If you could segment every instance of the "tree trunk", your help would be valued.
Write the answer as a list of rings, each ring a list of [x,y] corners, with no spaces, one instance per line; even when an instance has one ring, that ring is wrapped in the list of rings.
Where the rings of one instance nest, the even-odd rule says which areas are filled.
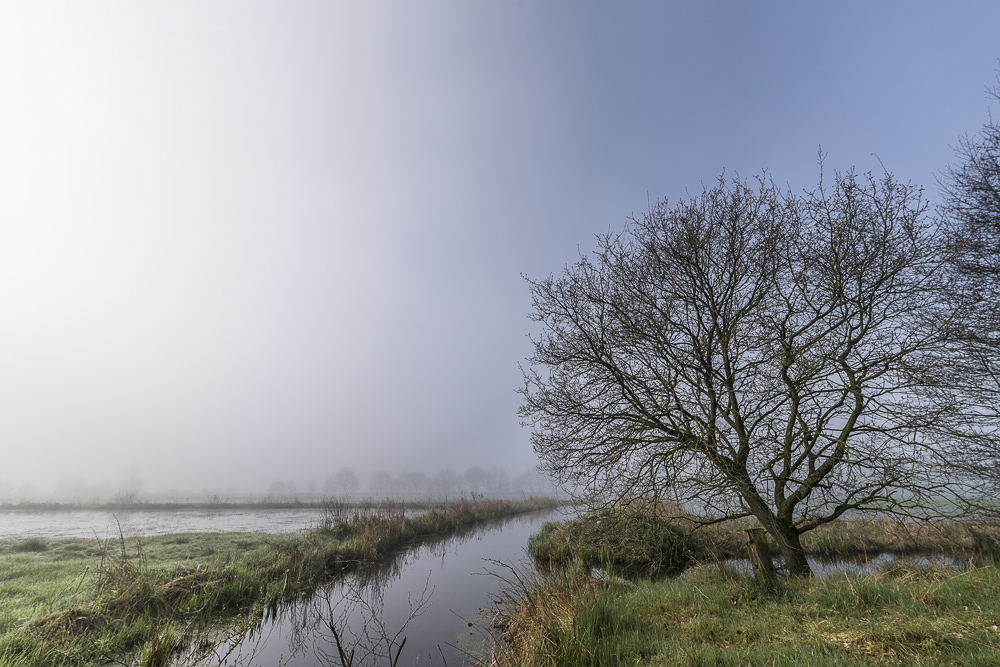
[[[773,532],[769,531],[774,539],[783,557],[787,570],[791,576],[798,576],[811,577],[813,574],[807,561],[805,553],[801,545],[798,532],[791,526],[784,529],[776,528]]]
[[[786,568],[791,576],[798,576],[811,577],[813,574],[807,560],[799,539],[799,533],[788,517],[782,517],[774,515],[761,497],[754,492],[750,493],[744,492],[744,497],[751,512],[758,520],[763,528],[775,542],[784,560]],[[744,486],[750,489],[754,488],[748,481]]]

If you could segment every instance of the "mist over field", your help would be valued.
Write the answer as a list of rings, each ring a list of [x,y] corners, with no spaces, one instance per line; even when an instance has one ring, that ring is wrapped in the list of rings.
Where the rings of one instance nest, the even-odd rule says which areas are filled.
[[[536,459],[517,414],[522,361],[531,353],[530,295],[522,276],[544,278],[593,249],[595,234],[621,229],[627,217],[663,197],[674,201],[725,174],[749,179],[765,168],[775,181],[801,191],[819,181],[818,150],[828,170],[889,171],[925,187],[930,198],[960,136],[981,126],[989,105],[983,86],[997,77],[995,3],[840,3],[823,6],[787,4],[524,2],[484,3],[11,3],[0,13],[0,499],[224,494],[291,495],[346,491],[336,475],[349,467],[363,490],[485,493],[490,473],[494,490],[531,490]]]

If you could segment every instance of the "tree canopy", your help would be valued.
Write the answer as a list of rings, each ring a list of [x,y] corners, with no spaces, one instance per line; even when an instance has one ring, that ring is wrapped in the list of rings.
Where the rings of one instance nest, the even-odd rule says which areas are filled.
[[[939,181],[943,198],[942,213],[954,229],[954,257],[957,281],[956,296],[967,303],[967,324],[964,333],[968,344],[962,357],[953,361],[952,383],[963,385],[980,396],[977,412],[1000,412],[1000,369],[995,361],[1000,345],[1000,122],[991,115],[977,134],[963,136],[956,148],[957,162],[946,169]],[[994,487],[1000,486],[1000,449],[995,438],[983,437],[970,445],[959,458],[976,477],[993,482]],[[996,85],[987,89],[989,97],[1000,102],[1000,76]]]
[[[850,511],[867,509],[918,516],[940,513],[962,484],[948,470],[955,451],[993,431],[995,416],[975,410],[975,394],[949,382],[944,368],[967,347],[961,332],[969,314],[969,300],[956,299],[953,270],[956,245],[948,227],[933,220],[921,190],[884,174],[878,177],[849,172],[798,196],[761,177],[754,181],[720,180],[697,195],[676,203],[658,202],[619,232],[598,237],[598,251],[565,268],[561,275],[528,281],[533,299],[532,317],[540,326],[525,375],[521,413],[544,468],[566,486],[605,498],[668,497],[687,507],[696,502],[708,521],[754,516],[777,544],[791,573],[809,573],[798,536]]]

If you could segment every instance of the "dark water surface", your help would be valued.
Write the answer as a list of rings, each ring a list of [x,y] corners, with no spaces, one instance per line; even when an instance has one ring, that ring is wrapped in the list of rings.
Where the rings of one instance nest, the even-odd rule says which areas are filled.
[[[952,568],[960,568],[967,565],[967,561],[953,555],[937,554],[915,554],[874,553],[849,556],[822,557],[808,556],[807,560],[815,577],[822,578],[833,576],[875,574],[879,570],[897,563],[905,563],[920,566],[942,566]],[[727,568],[748,574],[753,574],[752,565],[747,558],[725,560],[721,564]],[[780,556],[774,556],[774,563],[780,572],[783,566],[783,562]]]
[[[282,608],[230,654],[227,665],[281,665],[291,667],[311,667],[340,664],[334,632],[339,635],[345,652],[355,649],[354,665],[390,664],[385,654],[395,654],[405,636],[398,667],[417,665],[463,666],[469,656],[482,652],[484,614],[502,581],[487,571],[506,572],[491,561],[511,563],[526,559],[527,537],[538,531],[543,521],[564,518],[560,510],[546,510],[485,524],[432,544],[426,544],[407,551],[391,563],[351,574],[323,589],[311,599]],[[220,664],[218,655],[200,664]]]

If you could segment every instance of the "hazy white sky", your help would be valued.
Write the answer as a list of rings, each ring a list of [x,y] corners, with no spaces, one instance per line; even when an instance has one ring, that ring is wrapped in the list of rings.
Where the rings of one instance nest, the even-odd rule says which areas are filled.
[[[541,276],[558,270],[652,199],[696,191],[723,171],[750,177],[762,168],[796,189],[815,185],[817,147],[828,153],[827,169],[886,168],[935,192],[934,177],[953,157],[950,145],[981,126],[990,107],[984,89],[998,74],[1000,6],[997,2],[613,2],[557,1],[171,2],[21,2],[0,7],[0,448],[0,482],[48,487],[74,475],[117,483],[139,476],[147,489],[263,489],[274,479],[319,483],[343,464],[365,471],[503,465],[515,473],[535,464],[526,433],[517,423],[519,361],[529,354],[529,299],[521,274]]]

